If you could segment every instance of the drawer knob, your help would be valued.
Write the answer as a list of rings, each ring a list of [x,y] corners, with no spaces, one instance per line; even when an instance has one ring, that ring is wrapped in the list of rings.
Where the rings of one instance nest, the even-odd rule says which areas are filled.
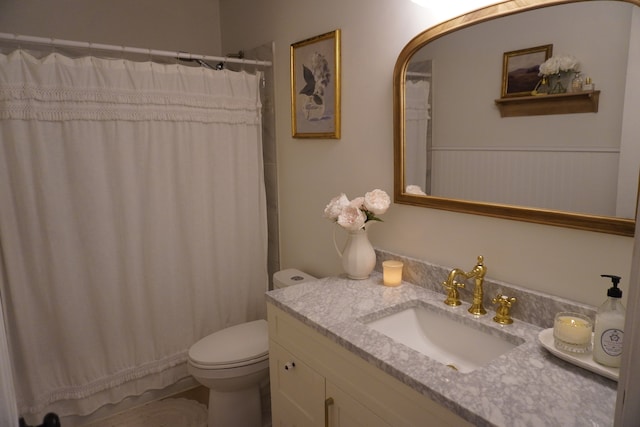
[[[284,365],[284,369],[287,370],[293,370],[291,369],[295,368],[295,362],[291,361],[292,362],[289,362]]]

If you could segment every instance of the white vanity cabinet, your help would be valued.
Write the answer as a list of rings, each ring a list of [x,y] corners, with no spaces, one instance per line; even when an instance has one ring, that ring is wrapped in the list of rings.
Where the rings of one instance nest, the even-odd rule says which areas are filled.
[[[388,424],[349,395],[317,372],[302,360],[271,340],[270,345],[270,362],[272,395],[273,409],[273,425],[281,427],[306,426],[336,426],[388,427]]]
[[[388,426],[400,427],[427,426],[471,426],[471,424],[335,343],[273,305],[268,303],[270,371],[273,427],[365,426],[369,427]]]

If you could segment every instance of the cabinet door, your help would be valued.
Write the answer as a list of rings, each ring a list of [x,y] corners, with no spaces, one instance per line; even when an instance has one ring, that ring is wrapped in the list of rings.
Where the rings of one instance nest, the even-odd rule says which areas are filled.
[[[326,393],[325,410],[328,421],[327,425],[331,427],[389,427],[391,426],[359,402],[330,382],[326,381]]]
[[[269,353],[272,409],[272,422],[274,427],[324,427],[325,405],[325,379],[301,360],[273,341],[270,341]]]

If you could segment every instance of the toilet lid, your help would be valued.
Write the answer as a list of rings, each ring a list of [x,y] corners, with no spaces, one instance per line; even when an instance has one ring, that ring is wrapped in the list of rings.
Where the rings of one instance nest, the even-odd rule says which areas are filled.
[[[252,360],[268,355],[268,323],[263,319],[240,324],[221,330],[203,338],[194,344],[190,349],[188,353],[191,360],[199,365],[227,365]]]

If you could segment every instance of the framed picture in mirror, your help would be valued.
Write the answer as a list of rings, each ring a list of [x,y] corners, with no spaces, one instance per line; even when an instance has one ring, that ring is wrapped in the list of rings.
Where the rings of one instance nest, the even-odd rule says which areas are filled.
[[[292,44],[290,48],[291,96],[292,133],[293,138],[321,138],[340,139],[340,29],[331,32],[317,36]]]
[[[502,86],[501,97],[530,96],[540,80],[539,71],[539,66],[552,56],[553,44],[539,46],[507,52],[503,54]]]

